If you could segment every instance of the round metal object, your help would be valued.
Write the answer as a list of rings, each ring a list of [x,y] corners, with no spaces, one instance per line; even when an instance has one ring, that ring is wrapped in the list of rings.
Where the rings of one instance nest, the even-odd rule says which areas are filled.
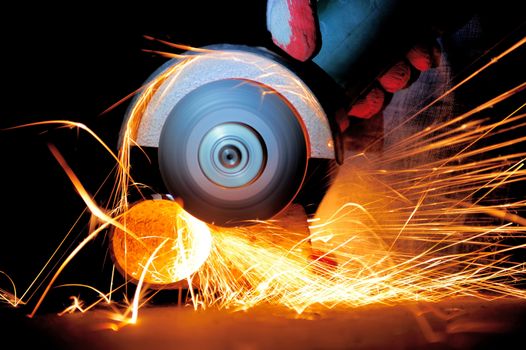
[[[196,282],[196,273],[208,258],[211,250],[212,242],[211,232],[208,226],[185,212],[178,203],[168,198],[159,195],[155,195],[150,199],[141,200],[130,205],[129,209],[117,219],[130,232],[124,232],[120,227],[114,227],[110,236],[110,251],[112,259],[120,273],[136,284],[144,272],[144,282],[148,284],[151,289],[164,288],[188,287],[188,278],[192,275],[192,281]],[[148,260],[153,258],[149,264]]]
[[[268,219],[284,209],[294,198],[302,184],[306,171],[308,148],[304,129],[296,112],[280,94],[268,87],[251,81],[239,79],[226,79],[202,85],[182,98],[171,111],[163,127],[159,142],[159,167],[166,186],[173,195],[183,199],[184,208],[199,219],[222,226],[230,226],[250,223],[254,220]]]
[[[249,184],[257,178],[265,166],[266,160],[266,147],[262,138],[256,131],[246,124],[238,123],[224,123],[216,126],[209,131],[203,138],[199,147],[199,166],[208,179],[218,185],[231,188],[240,187]]]

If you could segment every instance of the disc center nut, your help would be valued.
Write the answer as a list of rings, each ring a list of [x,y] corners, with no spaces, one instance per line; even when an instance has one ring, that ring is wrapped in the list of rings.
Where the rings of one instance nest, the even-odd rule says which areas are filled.
[[[227,145],[229,146],[224,146],[220,149],[219,154],[220,159],[219,160],[221,164],[222,165],[227,168],[234,168],[240,164],[242,159],[241,151],[235,146],[231,145]]]
[[[218,124],[205,134],[200,143],[198,155],[199,166],[207,178],[214,183],[221,186],[232,188],[242,187],[251,183],[257,179],[265,168],[266,162],[266,147],[264,142],[260,135],[252,128],[246,124],[233,122]]]

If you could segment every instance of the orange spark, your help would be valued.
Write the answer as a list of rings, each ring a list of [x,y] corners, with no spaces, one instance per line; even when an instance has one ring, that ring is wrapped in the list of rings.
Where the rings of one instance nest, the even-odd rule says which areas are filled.
[[[110,211],[102,210],[92,199],[56,149],[50,148],[89,209],[102,223],[74,249],[56,271],[31,314],[34,315],[60,273],[82,248],[106,227],[115,226],[111,243],[116,263],[127,278],[137,283],[133,300],[121,314],[117,310],[112,316],[127,324],[137,322],[139,307],[145,302],[143,290],[147,284],[167,285],[186,279],[191,296],[187,301],[197,308],[213,307],[243,310],[262,303],[270,303],[290,308],[299,313],[310,307],[358,306],[376,303],[398,303],[418,300],[435,301],[454,296],[474,296],[485,299],[507,296],[526,298],[526,291],[511,283],[525,280],[525,263],[512,260],[513,253],[526,248],[526,244],[509,245],[506,238],[523,239],[526,235],[526,219],[520,215],[526,208],[526,200],[519,198],[488,199],[498,190],[526,180],[525,153],[514,149],[526,141],[520,132],[526,127],[526,114],[519,114],[524,104],[497,122],[490,122],[478,117],[478,113],[519,93],[526,85],[522,84],[501,94],[472,110],[423,130],[386,148],[383,154],[362,153],[349,158],[322,202],[316,216],[309,220],[309,235],[295,227],[285,227],[276,219],[252,227],[222,228],[209,226],[191,217],[175,202],[146,200],[130,206],[128,202],[128,191],[133,182],[129,176],[131,147],[135,146],[135,133],[143,113],[158,87],[169,78],[176,77],[193,58],[207,59],[205,50],[199,55],[185,57],[143,87],[126,123],[117,162],[118,168],[114,206]],[[443,98],[525,43],[525,38],[443,94]],[[73,304],[63,312],[85,311],[95,304],[86,307],[75,297]],[[499,134],[506,141],[490,141],[490,136]],[[101,300],[110,301],[106,294],[100,292]],[[501,153],[493,158],[490,152],[497,150]],[[437,101],[433,101],[410,120]]]

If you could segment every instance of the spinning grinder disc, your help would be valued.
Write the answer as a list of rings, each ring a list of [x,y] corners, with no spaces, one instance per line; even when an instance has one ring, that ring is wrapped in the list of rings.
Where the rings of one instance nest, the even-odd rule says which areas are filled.
[[[183,198],[184,208],[193,215],[205,221],[224,226],[238,225],[258,219],[268,219],[287,207],[301,187],[307,167],[307,142],[304,129],[295,111],[280,94],[268,87],[248,80],[236,79],[225,79],[202,85],[182,98],[171,111],[163,127],[159,141],[159,164],[162,177],[171,194]]]
[[[182,199],[185,209],[195,216],[209,223],[224,226],[247,224],[270,218],[286,208],[295,197],[302,186],[307,165],[314,158],[335,159],[334,144],[330,125],[322,107],[308,87],[297,75],[282,64],[278,57],[263,49],[222,44],[204,48],[201,53],[190,52],[182,59],[173,59],[161,67],[148,79],[147,83],[159,81],[135,100],[123,125],[121,137],[131,130],[132,144],[151,150],[158,156],[159,164],[158,169],[167,190],[173,195]]]

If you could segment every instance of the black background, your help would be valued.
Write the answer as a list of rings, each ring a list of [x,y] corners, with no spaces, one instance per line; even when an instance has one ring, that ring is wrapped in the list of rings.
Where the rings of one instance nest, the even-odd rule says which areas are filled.
[[[170,51],[170,49],[143,39],[144,34],[178,43],[199,46],[223,42],[272,47],[270,37],[265,28],[265,1],[215,2],[185,2],[184,7],[172,0],[171,4],[150,2],[138,5],[128,4],[119,12],[100,5],[72,3],[68,6],[47,4],[37,6],[26,4],[0,12],[12,22],[0,21],[2,86],[0,109],[0,128],[53,119],[66,119],[86,123],[114,149],[127,103],[106,114],[100,115],[105,109],[139,87],[142,83],[166,59],[141,51],[145,48]],[[58,245],[85,207],[48,149],[47,143],[55,144],[78,175],[90,193],[95,193],[114,166],[114,162],[100,146],[82,132],[45,126],[11,131],[0,131],[0,188],[2,207],[0,214],[0,269],[8,273],[22,292]],[[107,278],[100,278],[110,265],[105,260],[105,241],[101,238],[84,251],[67,270],[58,282],[94,284],[107,290]],[[509,9],[494,14],[488,41],[479,44],[483,52],[523,21],[518,10]],[[509,79],[524,81],[524,56],[515,55],[514,64],[487,80],[492,84],[508,86]],[[71,244],[86,233],[87,218],[85,215],[65,245]],[[69,292],[53,291],[60,303],[67,303]],[[103,204],[109,187],[96,198]],[[475,98],[485,97],[483,92]],[[8,285],[2,280],[0,286]]]
[[[104,110],[139,87],[150,74],[167,59],[142,51],[143,48],[174,52],[178,51],[143,39],[145,35],[198,47],[210,44],[227,42],[270,47],[271,41],[265,26],[265,1],[254,2],[250,1],[226,4],[194,2],[181,5],[175,1],[171,4],[150,2],[139,5],[128,5],[121,12],[93,4],[22,6],[5,11],[1,15],[12,19],[13,24],[1,23],[2,49],[2,91],[0,114],[0,128],[53,119],[64,119],[86,123],[116,152],[118,134],[128,102],[101,116]],[[25,289],[84,209],[84,205],[48,148],[48,142],[56,145],[90,193],[94,194],[116,164],[101,147],[82,131],[44,126],[11,131],[0,131],[0,176],[2,207],[0,218],[0,269],[12,276],[21,292]],[[58,282],[87,283],[107,289],[108,266],[104,239],[100,239],[79,255]],[[78,242],[86,233],[88,218],[85,214],[64,246]],[[71,291],[54,290],[55,299],[66,304]],[[105,204],[111,186],[105,186],[96,198],[100,204]]]

